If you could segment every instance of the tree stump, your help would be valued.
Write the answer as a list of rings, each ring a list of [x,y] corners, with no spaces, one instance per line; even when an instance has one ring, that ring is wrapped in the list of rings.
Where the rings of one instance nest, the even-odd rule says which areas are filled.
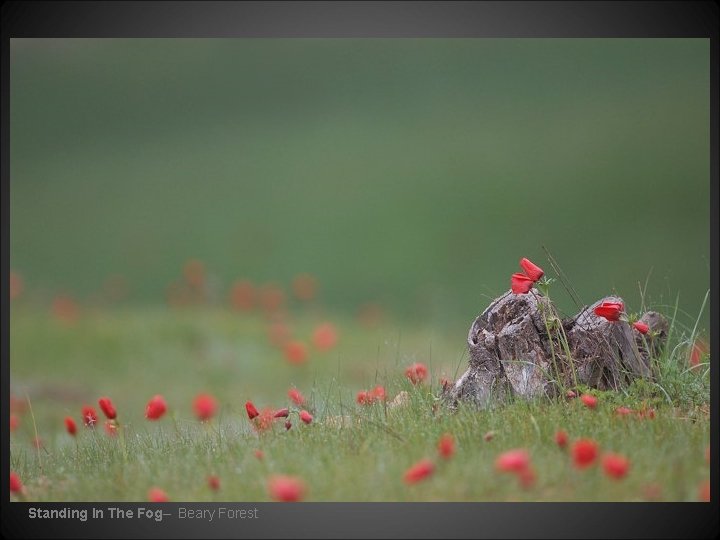
[[[444,389],[442,399],[453,408],[460,401],[468,401],[482,408],[512,396],[518,396],[530,399],[542,396],[554,397],[564,388],[571,388],[583,385],[600,389],[618,389],[626,385],[636,377],[654,378],[651,357],[658,355],[667,337],[668,322],[657,312],[646,312],[640,320],[651,328],[644,336],[625,321],[612,322],[594,314],[594,308],[603,301],[622,302],[621,298],[610,295],[583,309],[573,317],[562,321],[553,303],[535,288],[526,294],[515,294],[509,291],[495,300],[472,323],[468,335],[469,365],[464,374],[453,384]]]

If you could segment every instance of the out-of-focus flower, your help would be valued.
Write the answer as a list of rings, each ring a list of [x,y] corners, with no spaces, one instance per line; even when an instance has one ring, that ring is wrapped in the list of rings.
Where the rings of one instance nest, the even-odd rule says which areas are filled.
[[[149,401],[146,406],[145,417],[150,420],[157,420],[161,418],[165,413],[167,409],[167,405],[165,400],[162,395],[154,395]]]
[[[496,458],[495,465],[496,469],[501,472],[511,472],[518,473],[528,468],[530,464],[530,460],[529,453],[524,449],[512,449],[501,454]]]
[[[572,455],[573,461],[576,467],[581,469],[586,468],[594,464],[597,458],[599,449],[598,445],[594,440],[585,438],[584,439],[580,439],[575,442],[572,447]]]
[[[69,416],[65,417],[64,421],[65,425],[67,431],[70,435],[75,436],[77,432],[77,426],[73,418]]]
[[[444,433],[440,438],[438,442],[438,452],[441,457],[445,459],[449,459],[454,455],[455,451],[455,440],[451,433]]]
[[[536,265],[526,258],[522,258],[520,261],[520,266],[522,267],[524,274],[528,277],[534,282],[539,280],[544,276],[544,271],[540,267]]]
[[[603,469],[606,475],[614,479],[622,479],[627,475],[630,464],[628,459],[620,454],[608,453],[603,456],[602,461]]]
[[[156,487],[152,487],[148,492],[148,501],[158,503],[164,502],[168,502],[169,498],[166,492],[160,488]]]
[[[588,394],[583,394],[580,398],[582,402],[587,408],[594,409],[597,407],[598,400],[595,396]]]
[[[301,500],[304,496],[306,489],[303,481],[296,477],[283,475],[275,475],[270,478],[268,482],[268,490],[270,497],[276,501],[283,502],[296,502]]]
[[[412,384],[417,384],[422,382],[426,379],[428,372],[427,367],[422,363],[414,363],[406,368],[405,374]]]
[[[110,398],[106,397],[101,397],[98,401],[99,406],[105,415],[107,419],[112,420],[116,418],[117,414],[116,410]]]
[[[306,402],[305,398],[300,391],[295,388],[290,388],[288,391],[288,396],[293,403],[298,406],[304,406]]]
[[[297,341],[291,341],[286,344],[284,350],[286,359],[289,363],[298,365],[307,362],[307,349],[304,343]]]
[[[218,405],[216,400],[212,395],[205,393],[201,393],[196,396],[193,402],[193,409],[196,417],[201,421],[206,421],[213,417],[216,413]]]
[[[312,341],[315,348],[321,351],[327,351],[333,348],[337,344],[338,338],[338,334],[336,328],[332,323],[327,322],[318,326],[314,331],[312,337]]]
[[[435,469],[434,463],[428,459],[422,459],[407,469],[404,475],[404,481],[408,484],[414,484],[432,475]]]
[[[82,406],[82,416],[85,427],[95,427],[98,420],[98,416],[94,408],[88,405]]]
[[[247,280],[239,280],[232,285],[229,296],[230,296],[230,302],[234,309],[241,311],[249,311],[253,309],[255,304],[255,290],[253,284]]]

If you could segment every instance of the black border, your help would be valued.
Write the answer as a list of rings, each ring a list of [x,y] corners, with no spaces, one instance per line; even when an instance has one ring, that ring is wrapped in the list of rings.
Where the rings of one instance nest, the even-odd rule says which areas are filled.
[[[718,93],[718,3],[694,1],[649,1],[603,2],[599,1],[475,2],[466,1],[374,2],[136,2],[38,2],[9,2],[2,4],[2,194],[2,326],[0,333],[2,348],[2,419],[9,415],[9,246],[9,38],[74,37],[579,37],[697,37],[710,39],[711,98],[710,139],[711,284],[710,305],[711,349],[716,351],[718,342]],[[84,538],[158,537],[189,538],[260,537],[276,538],[337,537],[353,538],[518,537],[632,537],[643,538],[717,537],[720,533],[717,508],[711,504],[691,503],[512,503],[313,503],[290,505],[267,503],[224,503],[228,506],[259,509],[260,520],[185,523],[168,517],[163,522],[128,520],[111,522],[58,520],[46,523],[26,517],[29,503],[11,503],[6,490],[2,497],[2,533],[4,537],[41,538],[46,536]],[[713,458],[711,469],[712,500],[718,500],[717,426],[713,421],[711,439]],[[9,429],[6,421],[2,421],[2,484],[8,486],[9,464]],[[718,379],[711,378],[711,418],[718,414]],[[103,502],[97,505],[52,503],[42,508],[109,506]],[[711,358],[713,374],[717,373],[717,358]],[[139,504],[114,504],[122,508],[136,508]],[[176,503],[163,506],[169,511],[181,505]],[[194,502],[193,507],[218,506]]]

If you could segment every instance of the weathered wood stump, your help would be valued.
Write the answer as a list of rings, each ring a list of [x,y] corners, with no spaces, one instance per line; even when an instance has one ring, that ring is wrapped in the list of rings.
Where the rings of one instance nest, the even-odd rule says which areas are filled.
[[[446,387],[442,395],[443,400],[454,407],[461,399],[483,407],[512,395],[528,398],[557,395],[562,388],[571,388],[581,385],[602,389],[619,389],[637,377],[654,378],[651,359],[663,347],[667,334],[668,322],[657,312],[646,312],[640,320],[651,328],[645,336],[623,321],[612,322],[594,314],[594,308],[603,301],[622,302],[618,297],[610,296],[584,308],[574,317],[562,320],[552,302],[535,288],[527,294],[515,294],[509,291],[495,300],[472,323],[467,340],[470,358],[468,368],[455,383]]]

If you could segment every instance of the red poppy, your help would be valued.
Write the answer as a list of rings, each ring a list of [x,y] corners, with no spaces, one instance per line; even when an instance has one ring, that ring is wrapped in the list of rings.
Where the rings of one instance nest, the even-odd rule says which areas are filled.
[[[620,454],[608,453],[603,456],[602,463],[603,468],[606,475],[614,479],[619,479],[623,478],[627,475],[630,465],[628,459]]]
[[[23,491],[23,485],[19,476],[17,473],[11,471],[9,479],[9,486],[10,492],[18,494]]]
[[[424,381],[427,377],[428,371],[427,367],[422,363],[415,363],[405,369],[405,374],[412,384],[417,384]]]
[[[611,322],[619,320],[621,315],[624,311],[624,304],[621,302],[603,302],[595,308],[594,312],[597,316],[602,317],[606,319]]]
[[[414,484],[432,475],[435,469],[434,463],[428,459],[422,459],[407,469],[404,475],[404,481],[408,484]]]
[[[244,311],[248,311],[253,309],[255,302],[255,291],[251,282],[246,280],[239,280],[234,283],[230,291],[230,301],[232,306],[237,310]]]
[[[267,284],[262,286],[259,292],[259,300],[262,307],[266,312],[270,313],[278,311],[285,302],[285,293],[280,287],[274,284]]]
[[[438,442],[438,451],[439,455],[443,458],[448,459],[454,455],[455,451],[455,441],[453,436],[449,433],[444,433],[441,437]]]
[[[698,491],[698,500],[705,502],[710,502],[710,481],[706,480],[700,484]]]
[[[104,428],[107,435],[112,436],[116,436],[117,434],[118,425],[112,420],[106,420],[104,424]]]
[[[622,407],[618,407],[615,411],[616,416],[621,416],[623,417],[632,414],[632,409],[630,409],[624,406],[620,406]]]
[[[207,479],[208,487],[212,490],[217,492],[220,488],[220,478],[216,475],[210,475]]]
[[[588,394],[583,394],[580,398],[582,402],[587,408],[594,409],[597,407],[598,400],[595,396]]]
[[[313,333],[312,340],[314,347],[322,351],[326,351],[332,349],[336,344],[338,340],[338,334],[334,325],[330,323],[323,323],[316,328]]]
[[[82,406],[82,415],[83,421],[86,427],[94,427],[98,420],[98,416],[94,408],[88,405]]]
[[[655,410],[652,408],[648,408],[644,406],[643,407],[643,408],[637,411],[637,414],[638,418],[642,419],[646,418],[651,420],[655,418]]]
[[[487,442],[491,441],[494,437],[495,436],[495,432],[493,431],[489,431],[484,434],[483,439]]]
[[[10,298],[11,301],[17,298],[21,295],[23,288],[23,281],[21,276],[16,272],[11,271],[9,276],[9,280]]]
[[[513,449],[500,454],[495,461],[495,468],[501,472],[509,472],[518,473],[528,468],[530,464],[530,459],[527,450],[523,449]]]
[[[268,491],[272,499],[281,502],[296,502],[303,499],[306,489],[304,483],[299,478],[290,476],[281,475],[271,476],[268,482]]]
[[[292,334],[289,326],[285,323],[281,321],[275,321],[268,328],[268,339],[273,346],[279,347],[283,347],[290,341]]]
[[[518,294],[526,294],[532,289],[534,282],[533,280],[524,274],[520,273],[514,273],[511,277],[511,289],[513,293]]]
[[[585,438],[586,439],[580,439],[575,442],[572,447],[572,457],[576,467],[582,469],[593,465],[596,461],[599,449],[598,445],[594,440]]]
[[[558,430],[555,434],[555,441],[557,445],[561,448],[565,448],[567,446],[568,440],[568,435],[566,431],[564,430]]]
[[[103,397],[98,400],[99,406],[105,415],[109,420],[115,419],[117,415],[116,410],[111,401],[109,397]]]
[[[518,480],[522,488],[527,489],[531,488],[535,484],[536,480],[536,473],[534,469],[530,466],[529,466],[519,472],[518,473]]]
[[[307,411],[306,410],[302,410],[299,414],[299,416],[302,422],[306,424],[310,424],[313,420],[313,416]]]
[[[286,344],[284,350],[286,359],[289,363],[298,365],[307,362],[307,349],[304,343],[297,341],[291,341]]]
[[[694,368],[700,364],[703,357],[707,352],[708,348],[704,341],[700,339],[696,339],[691,348],[690,356],[689,361],[690,366]]]
[[[287,408],[283,408],[278,410],[273,414],[274,418],[287,418],[289,415],[289,409]]]
[[[292,402],[299,406],[303,406],[306,401],[304,397],[300,391],[295,388],[290,388],[288,391],[288,396]]]
[[[255,418],[259,415],[259,413],[257,409],[251,401],[247,401],[245,405],[246,411],[249,419],[251,420]]]
[[[20,419],[18,415],[11,413],[9,417],[9,421],[10,429],[11,432],[15,430],[19,427],[20,423]]]
[[[534,282],[539,280],[544,276],[544,271],[539,267],[526,258],[522,258],[520,261],[520,265],[523,270],[525,275],[530,278]]]
[[[372,403],[373,401],[371,397],[369,396],[367,391],[363,390],[357,393],[356,398],[356,402],[361,405],[368,405]]]
[[[252,423],[254,429],[258,432],[262,432],[272,428],[274,419],[275,410],[269,407],[266,407],[261,410],[257,416],[253,418]]]
[[[79,318],[79,307],[73,298],[68,295],[59,295],[54,299],[52,308],[54,316],[59,320],[66,323],[73,323]]]
[[[292,423],[288,420],[287,420],[284,425],[285,429],[288,430],[292,427]]]
[[[216,400],[212,395],[205,393],[201,393],[194,398],[193,407],[196,417],[201,421],[206,421],[213,417],[216,413],[218,405]]]
[[[67,431],[70,435],[75,436],[77,432],[77,427],[75,422],[73,418],[68,416],[69,417],[65,417],[64,421],[65,425]]]
[[[148,501],[158,503],[164,502],[168,502],[169,500],[168,496],[165,491],[157,487],[152,487],[148,492]]]
[[[369,394],[373,400],[382,401],[386,400],[386,392],[384,387],[380,385],[376,386],[376,387],[369,391]]]
[[[162,395],[154,395],[149,401],[146,406],[145,417],[150,420],[157,420],[162,417],[165,413],[167,409],[167,405],[165,400]]]
[[[303,273],[305,274],[300,274],[295,277],[292,284],[293,291],[296,297],[301,300],[306,301],[312,300],[316,293],[317,285],[315,278],[311,274]]]
[[[639,332],[642,334],[646,334],[649,330],[649,326],[647,324],[640,321],[638,321],[633,323],[633,327]]]
[[[264,453],[262,450],[258,449],[257,448],[254,452],[254,456],[259,460],[262,461],[264,458]]]

